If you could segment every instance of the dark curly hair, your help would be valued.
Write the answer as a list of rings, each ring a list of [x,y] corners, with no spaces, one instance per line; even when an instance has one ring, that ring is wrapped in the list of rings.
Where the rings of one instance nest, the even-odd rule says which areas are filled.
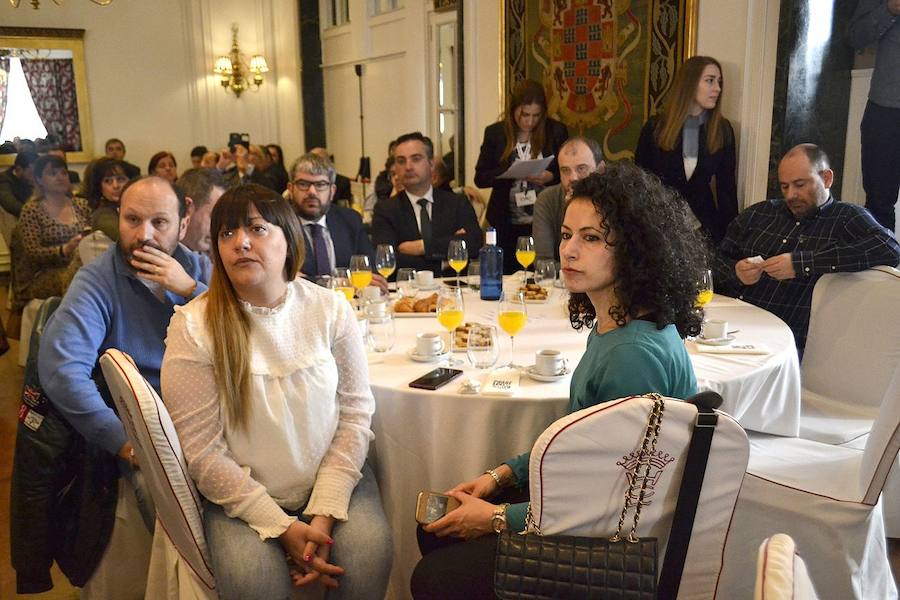
[[[116,175],[125,175],[125,171],[123,162],[116,159],[106,157],[102,157],[90,162],[85,171],[81,189],[81,195],[88,200],[89,205],[93,208],[97,208],[102,198],[102,182],[104,178]]]
[[[614,261],[614,291],[618,304],[609,308],[609,314],[619,327],[626,325],[626,317],[635,318],[643,314],[652,315],[659,330],[671,323],[675,325],[681,338],[699,334],[703,311],[695,306],[700,287],[700,276],[708,263],[707,246],[702,234],[691,226],[687,215],[688,207],[675,191],[664,186],[657,177],[630,163],[609,164],[603,174],[596,173],[573,184],[571,201],[590,200],[600,217],[604,241],[611,247]],[[571,325],[577,330],[593,327],[596,319],[595,309],[585,293],[575,293],[570,296],[568,307]]]

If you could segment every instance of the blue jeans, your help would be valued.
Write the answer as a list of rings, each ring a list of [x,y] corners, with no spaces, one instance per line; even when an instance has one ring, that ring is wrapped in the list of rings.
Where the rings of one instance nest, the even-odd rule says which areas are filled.
[[[258,534],[241,519],[228,517],[220,506],[207,502],[204,511],[204,527],[219,596],[223,600],[256,598],[277,599],[290,598],[293,588],[284,551],[278,539],[261,540]],[[326,593],[327,599],[383,599],[391,569],[392,547],[391,536],[384,513],[376,480],[369,466],[365,464],[362,470],[362,478],[355,488],[350,501],[347,521],[335,523],[332,536],[335,542],[328,561],[345,569],[345,574],[339,578],[339,588]],[[309,518],[301,516],[308,523]]]

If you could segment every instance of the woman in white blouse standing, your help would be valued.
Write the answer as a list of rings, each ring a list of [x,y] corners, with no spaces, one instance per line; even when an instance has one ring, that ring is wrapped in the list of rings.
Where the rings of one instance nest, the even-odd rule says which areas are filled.
[[[374,408],[362,338],[350,305],[337,295],[296,276],[303,259],[304,245],[299,223],[287,201],[263,186],[245,185],[226,193],[218,202],[210,219],[216,242],[211,246],[214,271],[208,292],[176,311],[170,324],[162,373],[162,393],[180,438],[191,475],[208,502],[204,511],[205,530],[220,598],[288,598],[293,586],[319,583],[329,588],[328,598],[383,598],[392,559],[390,536],[373,473],[365,462],[372,433],[370,425]]]

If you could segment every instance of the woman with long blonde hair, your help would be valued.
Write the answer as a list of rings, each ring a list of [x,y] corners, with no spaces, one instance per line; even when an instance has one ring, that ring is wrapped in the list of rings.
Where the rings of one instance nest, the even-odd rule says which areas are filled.
[[[506,110],[499,121],[487,126],[475,169],[474,183],[481,188],[492,188],[487,210],[487,220],[497,231],[499,245],[504,251],[504,270],[508,273],[516,268],[515,254],[517,237],[530,236],[532,232],[533,210],[537,194],[545,188],[560,182],[557,154],[568,137],[568,130],[564,124],[548,116],[548,104],[543,87],[535,81],[523,80],[516,85],[509,98]],[[515,180],[499,178],[515,161],[532,159],[555,157],[539,176]]]
[[[373,473],[365,462],[372,433],[370,426],[375,403],[369,387],[366,356],[356,318],[349,304],[336,294],[297,276],[304,254],[303,232],[291,206],[278,193],[253,183],[230,190],[219,199],[211,215],[213,274],[208,292],[177,311],[170,324],[162,370],[162,393],[180,438],[191,475],[207,502],[203,519],[220,598],[289,598],[292,587],[318,582],[328,588],[328,598],[383,598],[390,566],[390,536]]]
[[[717,243],[723,238],[728,225],[737,215],[735,136],[731,125],[721,112],[723,81],[721,64],[715,59],[707,56],[695,56],[686,61],[678,71],[661,114],[648,120],[642,129],[635,154],[635,163],[660,177],[664,184],[677,190],[685,200],[707,236]]]

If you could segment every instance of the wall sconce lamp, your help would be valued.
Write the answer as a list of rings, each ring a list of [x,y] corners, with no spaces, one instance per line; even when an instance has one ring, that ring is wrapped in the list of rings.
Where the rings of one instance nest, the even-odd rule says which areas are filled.
[[[244,61],[238,43],[238,24],[232,24],[232,47],[229,55],[219,56],[215,61],[213,72],[220,77],[220,83],[226,91],[232,91],[238,97],[252,86],[257,90],[264,80],[263,74],[269,71],[265,58],[261,55],[253,55],[248,66]]]

